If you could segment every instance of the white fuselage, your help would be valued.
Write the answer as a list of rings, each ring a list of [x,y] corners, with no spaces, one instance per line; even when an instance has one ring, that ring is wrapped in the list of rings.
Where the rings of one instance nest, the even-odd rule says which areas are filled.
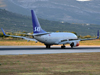
[[[56,44],[60,44],[58,43],[62,42],[62,40],[76,39],[77,39],[77,36],[76,35],[72,33],[62,32],[54,32],[56,33],[52,33],[44,35],[38,36],[34,36],[35,39],[45,44],[53,45]]]

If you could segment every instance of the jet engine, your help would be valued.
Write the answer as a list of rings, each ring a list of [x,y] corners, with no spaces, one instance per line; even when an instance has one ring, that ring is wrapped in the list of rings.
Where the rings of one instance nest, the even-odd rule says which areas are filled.
[[[71,48],[78,46],[79,46],[79,42],[73,42],[70,44]]]

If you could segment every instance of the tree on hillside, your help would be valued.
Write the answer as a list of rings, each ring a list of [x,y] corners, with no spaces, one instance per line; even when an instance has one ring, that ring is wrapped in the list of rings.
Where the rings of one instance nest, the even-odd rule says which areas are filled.
[[[75,32],[71,32],[74,33],[76,35],[78,34]]]
[[[83,37],[85,38],[91,38],[91,36],[90,35],[86,35],[86,36]]]

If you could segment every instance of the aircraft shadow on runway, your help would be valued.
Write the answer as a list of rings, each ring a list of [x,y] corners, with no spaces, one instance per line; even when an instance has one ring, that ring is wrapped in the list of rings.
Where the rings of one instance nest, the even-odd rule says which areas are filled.
[[[35,47],[31,48],[33,47],[28,48],[30,47],[20,48],[17,47],[13,48],[0,48],[0,52],[2,50],[86,50],[84,49],[88,50],[92,49],[90,50],[100,49],[100,47],[78,47],[72,48],[68,47],[67,49],[67,47],[64,49],[59,48],[61,47],[52,47],[49,49],[48,49],[44,47]]]

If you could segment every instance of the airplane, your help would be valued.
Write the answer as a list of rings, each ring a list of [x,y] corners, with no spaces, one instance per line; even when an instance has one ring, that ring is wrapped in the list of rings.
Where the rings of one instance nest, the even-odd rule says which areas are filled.
[[[35,13],[32,9],[31,11],[32,18],[33,30],[33,34],[31,35],[35,38],[29,38],[21,36],[10,35],[6,35],[3,29],[1,28],[4,35],[7,36],[15,37],[25,39],[25,40],[38,42],[38,41],[42,43],[45,43],[43,44],[47,47],[45,48],[49,48],[53,45],[62,45],[61,48],[64,49],[66,44],[70,44],[71,48],[79,46],[79,42],[81,41],[92,40],[99,39],[99,29],[97,32],[97,38],[82,39],[78,39],[78,38],[74,33],[66,32],[46,32],[46,31],[41,28],[43,27],[41,27],[36,15],[35,14]]]

